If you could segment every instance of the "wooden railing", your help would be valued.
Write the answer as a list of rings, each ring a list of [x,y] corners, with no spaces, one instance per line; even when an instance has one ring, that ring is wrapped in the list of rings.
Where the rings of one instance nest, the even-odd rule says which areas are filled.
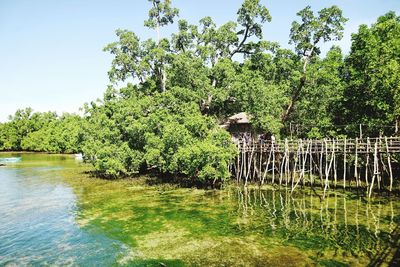
[[[366,188],[370,197],[374,188],[379,189],[386,188],[392,192],[394,176],[393,172],[392,155],[400,152],[400,137],[376,137],[378,138],[333,139],[311,140],[313,139],[283,140],[237,140],[238,154],[237,158],[230,166],[231,171],[238,181],[244,181],[246,185],[250,180],[261,182],[261,184],[268,183],[290,186],[293,191],[300,183],[313,185],[316,181],[323,187],[325,193],[332,185],[336,188],[339,184],[344,188],[349,185]]]

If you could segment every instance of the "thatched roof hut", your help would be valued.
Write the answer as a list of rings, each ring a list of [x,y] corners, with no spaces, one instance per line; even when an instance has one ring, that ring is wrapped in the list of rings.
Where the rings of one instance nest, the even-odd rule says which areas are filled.
[[[250,133],[252,130],[250,119],[249,115],[245,112],[241,112],[227,118],[227,119],[224,123],[220,125],[222,128],[227,129],[230,133],[234,134],[235,133]]]

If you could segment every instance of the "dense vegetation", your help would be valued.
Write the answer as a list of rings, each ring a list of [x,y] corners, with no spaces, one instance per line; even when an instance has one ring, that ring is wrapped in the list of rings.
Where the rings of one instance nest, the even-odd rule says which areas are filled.
[[[92,163],[100,175],[112,178],[152,169],[164,174],[184,175],[203,181],[222,181],[230,177],[226,165],[236,154],[226,131],[219,128],[218,124],[229,115],[244,111],[252,115],[253,124],[258,130],[282,137],[290,135],[313,138],[358,135],[360,123],[366,135],[393,134],[393,127],[400,114],[400,18],[392,11],[381,17],[372,26],[361,25],[357,33],[353,34],[350,54],[345,56],[339,47],[333,46],[324,57],[319,56],[321,43],[341,39],[346,20],[337,6],[325,8],[315,14],[309,6],[296,13],[301,19],[292,23],[289,37],[294,50],[282,48],[278,43],[264,40],[262,25],[272,19],[268,9],[257,0],[244,0],[237,13],[237,19],[219,26],[209,17],[202,18],[196,26],[184,20],[177,21],[177,31],[168,38],[159,38],[162,27],[175,22],[179,11],[168,1],[149,0],[152,4],[145,26],[156,30],[157,38],[142,41],[133,31],[116,30],[117,40],[104,48],[114,56],[109,74],[110,84],[101,101],[85,104],[83,118],[73,115],[58,116],[53,113],[34,113],[29,109],[17,111],[10,122],[0,124],[0,150],[24,150],[58,152],[83,152],[86,159]]]
[[[0,124],[0,150],[13,151],[21,151],[19,150],[58,153],[72,153],[80,151],[80,146],[82,132],[81,131],[82,118],[77,115],[67,113],[59,116],[54,112],[47,112],[43,113],[35,112],[30,108],[17,110],[14,116],[10,116],[10,121],[6,123]]]

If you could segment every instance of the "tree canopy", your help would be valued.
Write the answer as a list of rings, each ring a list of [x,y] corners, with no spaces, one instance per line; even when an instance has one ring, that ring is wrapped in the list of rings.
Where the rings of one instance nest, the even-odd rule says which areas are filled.
[[[154,169],[162,175],[185,176],[207,183],[215,183],[229,178],[228,164],[237,153],[229,134],[218,126],[225,118],[239,112],[248,112],[256,131],[282,137],[301,137],[316,138],[358,135],[358,124],[364,125],[366,134],[377,135],[381,132],[393,135],[393,127],[400,114],[400,19],[393,11],[383,15],[371,26],[361,25],[357,33],[353,34],[351,52],[345,56],[339,47],[333,45],[326,55],[321,56],[321,43],[340,40],[347,20],[338,6],[324,8],[315,13],[309,5],[297,13],[299,20],[294,21],[288,32],[293,49],[287,49],[268,39],[268,34],[263,34],[263,25],[272,19],[269,9],[258,0],[244,0],[238,8],[236,20],[217,25],[211,17],[204,17],[195,25],[183,19],[177,20],[179,11],[170,0],[149,0],[151,6],[145,26],[158,32],[156,37],[145,40],[130,30],[116,29],[116,40],[103,48],[113,56],[109,73],[110,84],[101,100],[84,105],[84,118],[70,114],[59,116],[54,113],[35,113],[30,109],[18,110],[9,122],[0,124],[0,150],[25,150],[55,152],[83,152],[85,159],[93,164],[98,174],[105,177],[114,178]],[[168,37],[160,37],[161,27],[177,23],[177,30]]]

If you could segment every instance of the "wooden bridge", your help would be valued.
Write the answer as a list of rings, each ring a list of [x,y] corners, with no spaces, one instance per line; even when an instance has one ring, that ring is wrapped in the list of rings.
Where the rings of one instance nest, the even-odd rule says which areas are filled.
[[[358,188],[366,188],[370,197],[374,188],[381,189],[386,188],[391,192],[393,187],[393,154],[400,153],[400,137],[376,137],[378,138],[332,139],[314,140],[310,139],[286,140],[262,140],[252,141],[241,140],[237,141],[238,153],[237,159],[230,166],[231,173],[235,176],[238,182],[243,180],[246,185],[250,181],[257,181],[262,184],[269,183],[290,186],[292,191],[300,184],[318,184],[323,186],[325,195],[327,188],[341,186],[354,186]]]

